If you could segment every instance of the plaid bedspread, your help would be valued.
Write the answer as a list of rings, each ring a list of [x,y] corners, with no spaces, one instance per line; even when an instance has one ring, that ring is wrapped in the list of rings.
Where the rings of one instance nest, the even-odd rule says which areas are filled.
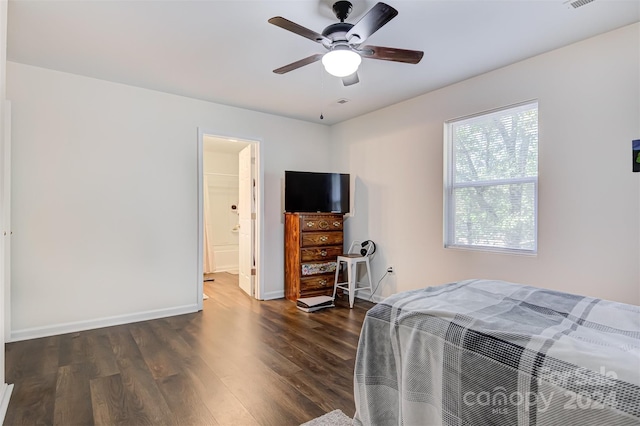
[[[393,295],[371,309],[366,316],[360,337],[355,368],[356,425],[531,425],[640,425],[640,307],[500,281],[470,280]]]

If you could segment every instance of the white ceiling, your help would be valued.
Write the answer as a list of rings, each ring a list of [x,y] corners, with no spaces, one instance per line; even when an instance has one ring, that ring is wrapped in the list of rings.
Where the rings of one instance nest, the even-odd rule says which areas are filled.
[[[220,153],[231,154],[237,154],[248,145],[248,142],[240,141],[234,139],[230,139],[224,138],[208,135],[204,135],[203,140],[203,150],[206,152]]]
[[[9,0],[7,56],[9,60],[234,106],[320,123],[333,124],[419,95],[518,61],[640,20],[640,2],[636,0],[597,0],[575,10],[561,0],[444,0],[387,0],[400,14],[367,40],[368,44],[425,51],[424,58],[418,66],[364,58],[359,72],[360,84],[344,88],[340,79],[326,74],[318,62],[283,75],[274,74],[271,70],[324,50],[323,46],[266,22],[272,16],[282,16],[316,32],[337,21],[331,10],[332,0],[248,1],[244,0],[158,1],[103,1]],[[377,2],[353,0],[354,9],[347,21],[354,23]],[[349,99],[346,104],[337,104],[338,99]]]

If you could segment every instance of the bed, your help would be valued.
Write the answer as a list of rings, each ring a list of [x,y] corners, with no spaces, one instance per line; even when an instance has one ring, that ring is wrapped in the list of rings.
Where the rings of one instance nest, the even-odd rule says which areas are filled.
[[[501,281],[469,280],[392,295],[374,307],[366,315],[360,337],[355,366],[354,386],[356,407],[354,425],[524,425],[640,425],[640,307],[636,306]]]

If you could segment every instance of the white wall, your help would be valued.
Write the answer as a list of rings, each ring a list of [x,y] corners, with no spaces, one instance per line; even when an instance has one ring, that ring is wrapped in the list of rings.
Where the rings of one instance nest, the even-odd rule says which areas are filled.
[[[12,336],[13,340],[193,310],[196,304],[197,256],[197,128],[232,137],[260,141],[264,175],[263,269],[264,297],[283,297],[283,225],[281,205],[281,181],[285,169],[327,169],[332,156],[327,146],[329,130],[324,126],[20,64],[8,62],[8,97],[13,103],[13,169]]]
[[[377,294],[385,296],[395,292],[471,278],[501,279],[640,305],[639,237],[640,175],[630,172],[630,141],[638,136],[640,113],[640,24],[635,24],[468,80],[332,127],[332,141],[335,158],[342,158],[340,166],[356,176],[356,216],[346,221],[346,239],[369,238],[377,242],[379,250],[373,264],[376,281],[388,266],[393,266],[397,273],[383,280]],[[443,121],[532,99],[539,99],[539,251],[537,256],[506,255],[443,248]]]
[[[205,146],[205,150],[203,154],[203,171],[206,173],[218,173],[235,175],[237,176],[239,172],[239,162],[237,153],[229,153],[221,151],[216,153],[215,148],[208,148]],[[238,145],[247,146],[241,142],[238,142]],[[205,138],[205,144],[208,143]]]

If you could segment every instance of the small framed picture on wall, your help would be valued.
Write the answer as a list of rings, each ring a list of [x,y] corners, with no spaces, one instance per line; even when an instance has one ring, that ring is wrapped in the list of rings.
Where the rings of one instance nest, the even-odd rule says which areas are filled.
[[[640,172],[640,139],[637,139],[632,141],[633,163],[633,172]]]

